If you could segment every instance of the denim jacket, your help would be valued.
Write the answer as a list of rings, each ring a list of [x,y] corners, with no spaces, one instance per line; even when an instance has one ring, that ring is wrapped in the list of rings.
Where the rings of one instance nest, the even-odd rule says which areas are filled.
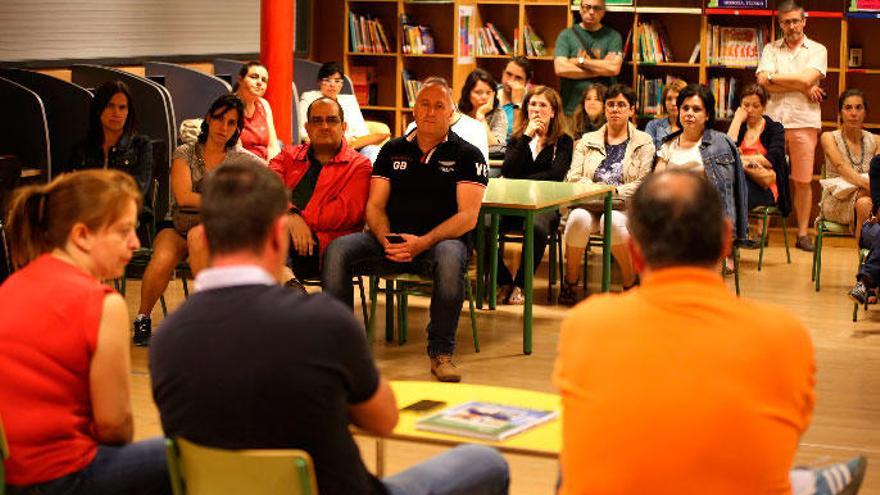
[[[153,149],[150,140],[147,136],[139,134],[123,134],[116,146],[110,148],[107,161],[108,168],[127,172],[135,179],[144,198],[146,198],[151,185],[153,169]],[[92,146],[86,141],[82,141],[74,146],[69,161],[62,168],[61,172],[70,172],[87,169],[104,169],[104,153],[100,146]]]
[[[706,176],[718,191],[722,199],[725,216],[731,219],[734,225],[734,240],[747,240],[748,226],[747,193],[746,178],[739,153],[733,141],[725,134],[708,128],[704,133],[700,145],[700,152]],[[668,137],[664,146],[669,146],[671,140]]]
[[[709,179],[720,193],[723,200],[725,215],[734,222],[734,229],[735,239],[740,240],[747,239],[748,229],[747,190],[746,179],[740,156],[733,141],[725,134],[708,128],[703,135],[700,150],[706,174]]]

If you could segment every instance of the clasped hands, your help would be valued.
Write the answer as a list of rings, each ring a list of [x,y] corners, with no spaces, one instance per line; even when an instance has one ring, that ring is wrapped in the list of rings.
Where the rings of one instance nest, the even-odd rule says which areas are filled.
[[[403,263],[410,262],[429,247],[423,237],[404,233],[387,235],[391,236],[399,236],[405,241],[401,243],[393,243],[384,237],[379,239],[381,244],[384,246],[386,258],[394,262]]]

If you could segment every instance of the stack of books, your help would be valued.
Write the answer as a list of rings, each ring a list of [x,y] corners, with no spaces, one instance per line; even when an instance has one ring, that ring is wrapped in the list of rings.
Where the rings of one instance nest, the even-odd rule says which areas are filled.
[[[716,112],[716,118],[732,118],[739,88],[741,84],[737,79],[731,77],[725,78],[713,78],[709,80],[709,87],[715,96],[716,100],[715,110]]]
[[[374,18],[356,15],[355,13],[350,13],[349,23],[350,33],[350,49],[352,52],[373,53],[393,53],[391,45],[380,22]]]
[[[415,105],[415,100],[422,83],[412,77],[410,73],[405,69],[403,69],[402,74],[403,86],[407,101],[407,106],[412,109]]]
[[[525,50],[527,56],[542,56],[547,55],[547,51],[544,42],[535,32],[530,25],[527,24],[523,26],[523,39]]]
[[[479,29],[476,47],[476,55],[507,55],[513,52],[512,47],[492,23],[486,23],[486,25]]]
[[[728,27],[710,25],[708,35],[708,64],[715,65],[758,66],[764,44],[770,40],[768,28],[765,26],[758,28]]]
[[[420,55],[423,54],[431,54],[435,53],[435,41],[430,27],[418,25],[411,25],[406,14],[401,14],[401,22],[403,35],[402,46],[402,50],[404,54]]]
[[[360,106],[371,105],[375,103],[375,67],[359,66],[351,66],[348,74],[352,82],[354,94]]]
[[[677,78],[667,75],[665,79],[659,78],[649,79],[640,74],[638,80],[637,90],[638,98],[638,106],[642,115],[647,116],[658,116],[665,113],[665,103],[662,99],[662,92],[666,85]]]
[[[669,62],[673,61],[672,53],[668,37],[665,29],[661,22],[655,20],[638,24],[638,38],[639,50],[635,54],[641,62],[648,63],[656,63]]]

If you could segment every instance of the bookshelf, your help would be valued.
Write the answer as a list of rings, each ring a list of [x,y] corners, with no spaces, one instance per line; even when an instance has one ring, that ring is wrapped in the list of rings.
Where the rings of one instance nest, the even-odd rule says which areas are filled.
[[[389,54],[361,53],[350,49],[350,29],[344,29],[343,59],[346,71],[357,65],[375,66],[376,82],[375,100],[363,108],[369,118],[386,122],[398,134],[412,118],[400,76],[405,68],[418,80],[432,74],[447,77],[457,95],[466,76],[474,67],[481,67],[499,79],[510,55],[477,55],[465,60],[460,40],[460,6],[471,6],[473,10],[468,28],[473,34],[490,22],[511,46],[527,24],[543,41],[548,55],[529,57],[535,70],[534,83],[558,87],[559,81],[553,70],[553,53],[558,32],[579,21],[578,0],[453,0],[437,2],[390,0],[330,0],[344,3],[346,24],[350,12],[370,16],[382,23],[392,48]],[[769,0],[766,10],[709,8],[709,0],[634,0],[631,5],[615,5],[610,1],[603,23],[619,31],[624,37],[641,23],[659,22],[667,30],[671,62],[648,63],[632,56],[639,51],[637,36],[632,42],[618,80],[637,88],[639,78],[658,79],[672,76],[707,85],[713,78],[733,78],[743,85],[755,80],[755,63],[733,64],[709,63],[706,50],[711,25],[746,28],[765,28],[771,42],[777,38],[778,30],[775,19],[777,0]],[[871,49],[871,32],[880,25],[880,13],[850,12],[851,0],[802,0],[808,16],[806,35],[828,47],[829,75],[822,84],[829,96],[822,106],[822,121],[829,127],[836,125],[837,94],[848,87],[858,87],[864,90],[870,103],[880,107],[880,50]],[[400,15],[405,13],[411,23],[431,26],[437,53],[417,56],[402,53]],[[849,67],[849,48],[862,48],[861,67]],[[880,111],[869,114],[869,128],[880,129]],[[700,42],[702,47],[696,61],[689,61],[694,45]],[[526,55],[521,38],[517,44],[517,55]]]

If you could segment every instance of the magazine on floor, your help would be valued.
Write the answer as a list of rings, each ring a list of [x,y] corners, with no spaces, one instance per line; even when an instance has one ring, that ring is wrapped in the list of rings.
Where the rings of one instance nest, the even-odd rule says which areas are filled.
[[[449,407],[437,413],[416,422],[416,429],[493,441],[500,441],[526,430],[556,418],[559,413],[552,411],[538,410],[498,404],[481,402],[470,402],[460,405]]]

